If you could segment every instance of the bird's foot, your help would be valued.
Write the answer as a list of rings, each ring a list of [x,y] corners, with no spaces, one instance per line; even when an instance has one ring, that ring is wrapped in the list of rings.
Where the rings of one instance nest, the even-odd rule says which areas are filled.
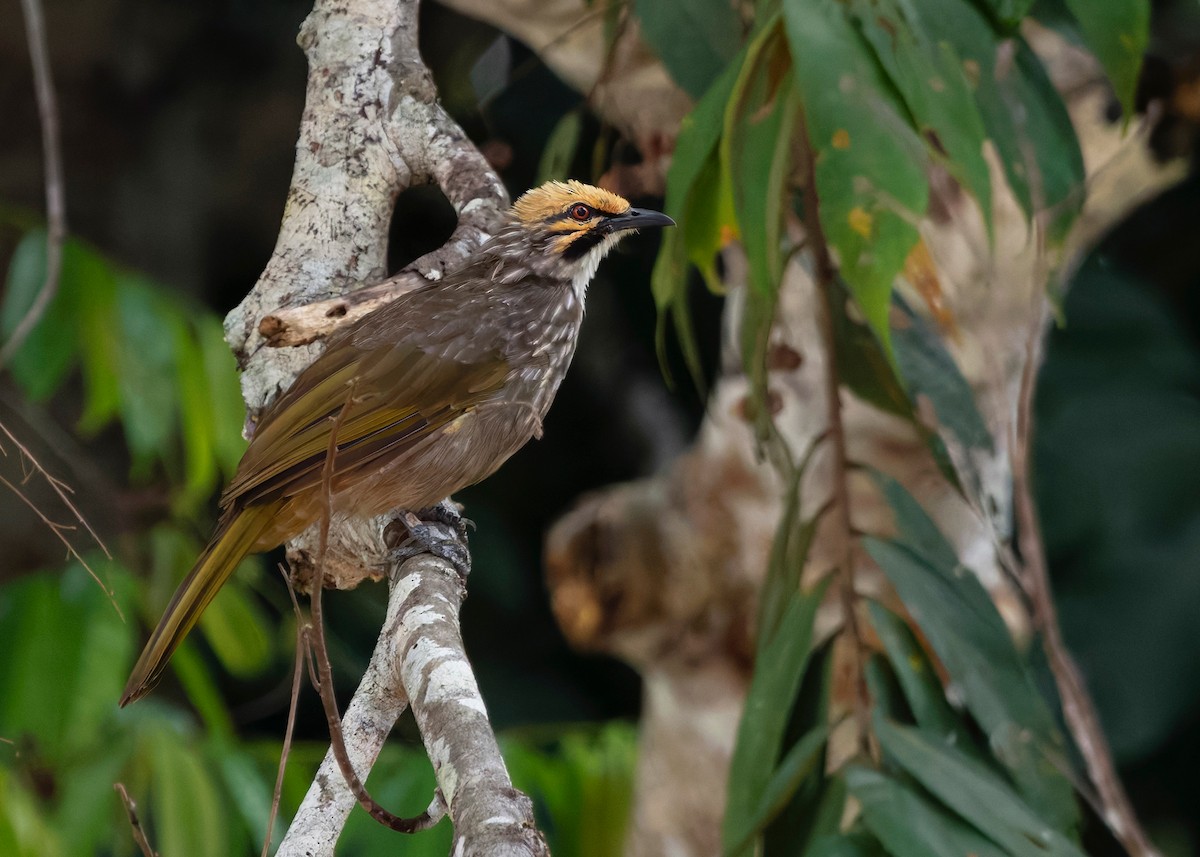
[[[403,561],[423,553],[429,553],[446,561],[465,579],[471,570],[471,556],[468,545],[468,529],[474,527],[473,523],[461,515],[459,505],[447,500],[435,506],[420,510],[415,513],[405,511],[398,520],[408,532],[407,538],[391,551],[395,561]]]

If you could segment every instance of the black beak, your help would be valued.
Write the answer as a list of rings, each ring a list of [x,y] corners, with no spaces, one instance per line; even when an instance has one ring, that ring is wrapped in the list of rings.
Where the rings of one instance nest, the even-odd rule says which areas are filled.
[[[605,234],[635,229],[659,228],[676,225],[674,220],[665,214],[655,211],[631,208],[622,214],[609,217],[600,227]]]

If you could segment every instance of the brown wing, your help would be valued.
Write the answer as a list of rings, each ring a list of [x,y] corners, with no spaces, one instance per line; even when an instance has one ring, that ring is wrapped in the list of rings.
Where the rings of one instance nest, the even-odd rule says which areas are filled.
[[[481,404],[495,400],[503,389],[510,366],[497,352],[470,355],[470,362],[464,362],[465,354],[432,353],[407,341],[361,345],[362,337],[344,337],[330,344],[330,348],[298,377],[292,388],[268,410],[221,501],[225,507],[263,502],[319,485],[335,420],[350,401],[337,429],[336,476],[404,451]]]

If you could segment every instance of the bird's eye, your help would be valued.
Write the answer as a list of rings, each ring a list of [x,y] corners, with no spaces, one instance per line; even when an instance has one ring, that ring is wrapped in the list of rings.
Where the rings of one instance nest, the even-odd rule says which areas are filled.
[[[585,222],[593,216],[593,211],[591,207],[583,203],[579,203],[572,206],[569,211],[569,215],[575,220],[581,222]]]

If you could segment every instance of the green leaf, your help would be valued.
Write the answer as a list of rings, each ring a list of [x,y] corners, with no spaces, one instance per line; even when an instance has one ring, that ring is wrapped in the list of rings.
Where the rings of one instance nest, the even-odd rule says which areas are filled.
[[[800,584],[804,564],[822,514],[820,509],[807,519],[801,515],[802,500],[801,485],[809,464],[822,442],[818,437],[810,445],[794,468],[772,544],[766,573],[759,600],[757,648],[761,650],[776,632],[783,613]]]
[[[72,263],[79,251],[64,247],[61,273],[57,291],[37,325],[32,329],[19,351],[14,354],[9,367],[13,377],[31,399],[38,401],[46,399],[56,391],[75,363],[77,352],[75,297]],[[0,307],[0,332],[6,342],[25,316],[44,286],[46,273],[47,236],[43,229],[28,231],[14,250],[8,273],[3,303]]]
[[[972,740],[961,717],[951,708],[935,670],[906,623],[893,613],[875,601],[868,601],[868,608],[872,624],[883,645],[906,700],[919,726],[949,743],[964,747],[974,747]]]
[[[847,784],[852,795],[861,802],[864,824],[883,844],[888,854],[901,857],[1012,857],[981,834],[906,786],[877,771],[851,765],[846,772]]]
[[[918,237],[915,222],[925,213],[928,197],[923,145],[906,120],[905,112],[842,4],[831,0],[786,0],[784,10],[795,76],[804,110],[808,140],[815,159],[815,176],[820,222],[827,240],[838,256],[840,272],[887,353],[891,354],[888,314],[893,281]]]
[[[261,610],[257,609],[246,589],[236,580],[230,580],[221,589],[213,601],[201,616],[199,623],[206,639],[225,668],[238,677],[249,678],[258,674],[268,665],[271,654],[271,642],[266,631],[268,623]],[[256,557],[247,562],[258,563]]]
[[[903,320],[893,331],[897,362],[911,398],[927,397],[937,416],[939,424],[965,450],[993,451],[993,438],[978,408],[973,390],[946,349],[940,335],[925,319],[913,312],[906,302],[898,297],[896,307]]]
[[[67,853],[59,833],[40,813],[37,800],[30,792],[23,788],[18,778],[10,774],[4,767],[0,767],[0,853],[12,857],[58,857]]]
[[[920,19],[908,15],[908,0],[854,0],[850,5],[865,36],[888,77],[900,92],[918,130],[935,153],[940,156],[951,175],[976,198],[990,233],[992,218],[991,173],[983,156],[986,131],[961,61],[951,44],[944,42],[936,43],[920,26]]]
[[[267,780],[249,755],[239,748],[219,744],[214,750],[226,792],[233,807],[240,816],[247,835],[256,845],[265,839],[267,822],[273,797],[273,783]],[[273,832],[276,837],[281,837],[285,830],[283,820],[277,817]]]
[[[1034,4],[1034,0],[980,0],[980,4],[991,11],[998,21],[1009,27],[1015,27],[1028,13]]]
[[[136,471],[144,474],[152,461],[164,459],[170,454],[170,443],[176,424],[176,409],[174,380],[177,376],[174,347],[175,341],[171,331],[172,309],[148,282],[130,275],[118,275],[117,296],[118,316],[123,346],[120,363],[121,421]]]
[[[743,27],[734,5],[726,0],[636,0],[635,11],[642,25],[641,32],[648,45],[656,52],[677,83],[694,98],[699,98],[724,69],[736,53],[740,44]]]
[[[704,387],[704,377],[687,299],[688,260],[700,269],[711,289],[718,283],[713,259],[735,224],[730,183],[718,153],[726,104],[738,77],[741,59],[729,65],[688,116],[682,120],[668,176],[665,209],[677,221],[677,228],[665,231],[651,278],[651,288],[659,314],[655,340],[660,364],[666,372],[666,317],[671,314],[685,361],[699,390]]]
[[[984,765],[952,748],[932,741],[920,730],[896,725],[876,716],[874,727],[884,753],[940,801],[1016,857],[1045,857],[1052,854],[1061,857],[1085,857],[1081,850],[1027,806],[998,775]]]
[[[114,702],[122,685],[132,645],[131,629],[121,624],[109,600],[81,566],[73,564],[65,571],[55,575],[37,574],[6,585],[0,598],[0,662],[0,687],[7,689],[0,697],[0,735],[14,740],[32,739],[38,754],[55,763],[71,762],[83,748],[95,742],[115,713]],[[88,561],[107,579],[116,575],[94,556]]]
[[[228,846],[229,819],[223,810],[217,785],[194,745],[180,740],[180,736],[169,728],[163,728],[154,736],[152,757],[153,775],[149,801],[153,815],[153,829],[155,848],[165,855],[188,855],[192,857],[222,857],[231,853]]]
[[[1063,102],[1031,49],[1018,34],[1002,39],[973,5],[965,0],[922,0],[920,28],[936,41],[950,44],[962,62],[990,139],[994,143],[1011,189],[1027,215],[1047,214],[1047,237],[1053,242],[1061,241],[1076,218],[1083,201],[1084,166],[1078,142]],[[1022,0],[1021,16],[1030,3]]]
[[[782,240],[785,205],[790,196],[789,182],[792,162],[793,135],[799,111],[799,104],[783,71],[786,67],[786,46],[776,25],[764,28],[751,44],[725,113],[721,147],[722,161],[732,181],[734,207],[750,266],[750,286],[763,295],[772,295],[778,290],[783,268],[784,255]]]
[[[909,721],[909,714],[907,703],[897,677],[887,659],[879,653],[872,653],[867,659],[864,665],[864,676],[870,698],[873,704],[873,710],[890,719],[901,721]]]
[[[194,513],[202,503],[209,499],[219,480],[209,386],[205,370],[203,353],[191,330],[187,325],[179,324],[174,329],[180,431],[183,443],[184,459],[184,479],[176,508],[185,513]]]
[[[1067,6],[1079,23],[1087,44],[1102,64],[1127,117],[1133,116],[1134,100],[1143,57],[1149,40],[1150,3],[1146,0],[1065,0]]]
[[[872,558],[879,564],[962,693],[967,707],[988,737],[991,750],[1012,775],[1026,798],[1041,809],[1057,828],[1067,830],[1079,820],[1071,784],[1060,771],[1066,763],[1066,744],[1018,653],[995,606],[973,573],[959,565],[953,550],[913,499],[894,482],[882,481],[884,491],[895,512],[900,536],[894,543],[866,537],[864,544]]]
[[[728,801],[722,836],[725,851],[730,854],[743,836],[737,827],[741,820],[750,817],[761,804],[779,757],[790,712],[800,687],[809,660],[814,618],[827,586],[823,582],[807,592],[797,591],[793,594],[780,622],[778,630],[757,654],[754,673],[741,719],[730,771]]]
[[[735,226],[731,184],[718,153],[718,145],[723,130],[725,109],[738,79],[741,63],[740,59],[729,66],[682,121],[668,173],[665,209],[677,222],[677,228],[665,232],[652,277],[652,289],[659,312],[678,301],[686,292],[687,260],[697,265],[711,281],[710,272],[715,273],[712,260],[726,238],[723,233]]]
[[[848,834],[832,834],[823,836],[816,840],[809,849],[803,852],[804,857],[884,857],[885,853],[879,841],[865,832],[856,832]]]
[[[578,110],[571,110],[563,115],[552,130],[544,146],[537,170],[537,185],[553,180],[562,180],[569,176],[576,151],[578,147],[582,125],[582,113]]]
[[[822,725],[814,728],[788,750],[766,784],[758,805],[751,814],[742,819],[734,819],[726,824],[727,836],[735,845],[726,848],[725,854],[738,854],[743,852],[757,834],[778,815],[804,780],[813,774],[822,758],[825,745],[828,738],[828,728]]]
[[[750,400],[759,444],[766,442],[771,434],[771,415],[768,402],[766,357],[784,268],[783,226],[790,181],[794,131],[799,110],[786,69],[786,46],[777,23],[763,27],[750,45],[726,110],[720,148],[722,173],[730,176],[735,213],[749,263],[749,290],[742,318],[742,357],[750,384]]]
[[[84,284],[77,296],[79,318],[77,326],[85,395],[83,411],[77,429],[85,435],[95,434],[119,416],[121,403],[120,384],[121,373],[120,356],[126,346],[123,342],[117,307],[117,289],[112,267],[97,253],[81,250],[78,255],[79,279]]]
[[[851,304],[843,282],[835,283],[831,314],[834,332],[834,344],[840,381],[860,399],[883,411],[911,422],[915,420],[912,403],[875,330],[850,315]]]
[[[220,469],[228,477],[232,477],[247,446],[242,430],[245,414],[245,406],[241,394],[236,362],[225,340],[221,325],[214,317],[206,315],[194,320],[196,334],[203,356],[203,364],[208,383],[208,411],[213,427],[214,449]]]

